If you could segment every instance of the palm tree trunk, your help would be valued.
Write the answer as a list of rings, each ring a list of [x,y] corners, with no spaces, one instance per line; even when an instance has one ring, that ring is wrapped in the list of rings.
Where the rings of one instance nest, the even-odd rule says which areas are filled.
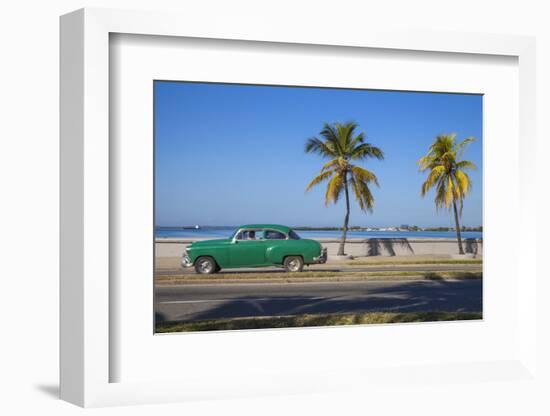
[[[344,248],[346,240],[346,236],[348,228],[350,208],[349,195],[347,177],[347,173],[345,173],[344,178],[344,185],[346,201],[346,213],[344,222],[342,238],[339,247],[337,254],[337,255],[342,256],[344,255]]]
[[[461,234],[459,220],[456,204],[456,202],[453,198],[453,207],[455,219],[456,228],[459,251],[460,256],[461,255],[465,254],[463,248],[461,237]]]

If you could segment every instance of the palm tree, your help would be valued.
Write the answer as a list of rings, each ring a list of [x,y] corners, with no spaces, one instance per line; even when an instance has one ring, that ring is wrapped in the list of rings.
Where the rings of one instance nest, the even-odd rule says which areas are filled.
[[[363,132],[356,134],[357,124],[353,122],[329,124],[325,123],[320,133],[321,139],[313,137],[307,140],[305,147],[306,153],[316,153],[329,160],[322,168],[320,174],[313,179],[306,188],[306,192],[316,185],[328,180],[325,198],[325,205],[328,206],[331,202],[336,203],[344,190],[346,203],[346,213],[344,221],[342,238],[337,255],[344,255],[344,249],[348,227],[350,210],[349,191],[350,186],[362,211],[372,212],[374,204],[374,198],[368,185],[372,183],[379,187],[375,173],[351,163],[353,161],[367,160],[369,158],[383,159],[383,152],[377,147],[365,142],[365,136]]]
[[[472,183],[466,171],[470,169],[476,169],[476,166],[471,162],[467,160],[458,160],[461,158],[466,146],[475,140],[472,136],[456,143],[456,134],[438,135],[425,156],[418,160],[418,164],[421,172],[428,171],[428,175],[425,181],[422,185],[421,194],[424,197],[429,190],[435,187],[435,204],[437,209],[444,207],[447,209],[453,208],[458,242],[459,254],[464,254],[461,237],[459,218],[462,214],[463,200],[471,189]]]

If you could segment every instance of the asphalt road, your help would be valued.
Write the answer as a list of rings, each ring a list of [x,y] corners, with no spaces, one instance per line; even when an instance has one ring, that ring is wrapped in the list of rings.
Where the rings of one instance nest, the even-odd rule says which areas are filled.
[[[417,271],[426,272],[439,271],[443,272],[448,271],[481,271],[481,264],[443,264],[439,265],[421,264],[410,264],[408,265],[388,265],[382,266],[378,265],[360,266],[351,267],[347,266],[321,266],[321,265],[305,268],[304,271],[329,271],[352,272],[371,272],[394,271],[399,271],[412,272]],[[285,273],[285,271],[281,268],[270,267],[272,268],[251,268],[229,269],[222,269],[221,273],[227,274],[236,273],[250,273],[267,272],[274,273],[278,272]],[[154,273],[159,276],[164,275],[176,275],[195,274],[194,268],[190,267],[191,268],[167,270],[158,270]]]
[[[408,312],[427,311],[482,311],[482,279],[459,281],[391,281],[286,283],[232,284],[160,285],[156,287],[156,312],[157,322],[168,321],[188,321],[227,318],[329,313],[348,313],[374,311]]]

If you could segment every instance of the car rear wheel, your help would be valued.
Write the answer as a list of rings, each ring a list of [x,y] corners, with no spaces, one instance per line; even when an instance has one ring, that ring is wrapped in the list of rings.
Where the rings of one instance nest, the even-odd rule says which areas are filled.
[[[284,267],[287,272],[301,272],[303,268],[304,265],[303,260],[300,256],[289,256],[285,258],[284,263]]]
[[[211,274],[217,272],[219,269],[217,263],[210,257],[199,257],[195,262],[195,269],[197,273],[202,274]]]

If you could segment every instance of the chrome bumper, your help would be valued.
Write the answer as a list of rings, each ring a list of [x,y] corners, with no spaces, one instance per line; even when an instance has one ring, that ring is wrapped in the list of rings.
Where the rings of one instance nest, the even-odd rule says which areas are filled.
[[[193,262],[191,262],[191,261],[187,255],[188,254],[184,254],[181,259],[181,266],[184,268],[192,267],[193,266]]]
[[[327,248],[322,248],[321,251],[321,253],[319,257],[313,257],[313,259],[314,263],[318,264],[322,264],[326,263],[327,259]]]

